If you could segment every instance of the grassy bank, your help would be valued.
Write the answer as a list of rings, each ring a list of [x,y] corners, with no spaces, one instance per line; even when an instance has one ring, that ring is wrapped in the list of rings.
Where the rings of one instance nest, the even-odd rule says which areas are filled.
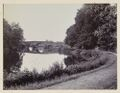
[[[99,67],[107,63],[108,58],[106,54],[105,55],[101,53],[99,53],[101,51],[97,51],[97,54],[95,55],[96,50],[95,52],[93,52],[93,50],[92,49],[91,53],[94,53],[94,55],[95,57],[96,55],[100,54],[100,56],[93,60],[94,59],[89,60],[85,62],[80,62],[80,64],[77,64],[71,65],[65,68],[64,69],[62,64],[55,63],[52,67],[51,66],[49,70],[44,71],[41,73],[40,74],[35,71],[31,72],[27,71],[23,73],[23,72],[18,73],[15,75],[11,76],[11,77],[4,80],[4,89],[34,89],[46,87],[57,83],[63,82],[68,80],[73,79],[77,77],[77,74],[87,71],[92,70]],[[92,55],[91,58],[93,57]],[[90,53],[90,51],[88,52]]]

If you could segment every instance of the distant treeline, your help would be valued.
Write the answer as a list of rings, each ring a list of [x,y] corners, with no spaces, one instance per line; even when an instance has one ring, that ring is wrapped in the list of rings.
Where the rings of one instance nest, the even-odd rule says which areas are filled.
[[[63,42],[56,42],[45,40],[47,41],[25,41],[24,40],[23,45],[28,46],[39,46],[40,44],[43,45],[41,44],[48,45],[65,45],[65,43]]]
[[[23,42],[21,50],[23,50],[25,52],[35,53],[39,53],[41,49],[42,50],[44,51],[41,53],[63,53],[67,50],[71,49],[71,47],[70,46],[65,44],[64,42],[60,42],[46,41],[26,41],[24,42]],[[28,48],[33,48],[31,50]]]

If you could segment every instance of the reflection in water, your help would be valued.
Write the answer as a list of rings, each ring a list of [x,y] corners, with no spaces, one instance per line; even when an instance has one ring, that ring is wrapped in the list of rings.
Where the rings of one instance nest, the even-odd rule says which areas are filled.
[[[56,54],[36,54],[26,53],[24,57],[23,58],[23,62],[21,67],[21,71],[22,71],[27,68],[29,71],[33,71],[33,69],[36,69],[39,73],[43,70],[45,70],[49,69],[49,67],[53,65],[55,62],[62,63],[65,68],[64,62],[64,58],[68,56],[64,55]]]

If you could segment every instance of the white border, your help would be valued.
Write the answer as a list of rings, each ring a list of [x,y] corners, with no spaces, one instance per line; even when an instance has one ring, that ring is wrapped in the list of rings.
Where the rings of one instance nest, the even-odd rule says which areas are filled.
[[[119,6],[120,1],[118,0],[1,0],[0,5],[0,93],[57,93],[55,92],[60,93],[120,93],[120,86],[119,88],[120,82],[119,83],[120,79],[119,81],[120,75],[120,68],[119,57],[120,59],[119,50],[120,52],[119,48],[120,44],[119,46],[120,42],[119,44],[120,40],[119,42],[120,37],[119,28],[120,30],[119,26],[120,24],[118,20],[120,20],[119,15],[120,17],[120,4]],[[118,51],[117,56],[117,66],[118,76],[117,74],[118,83],[117,90],[82,90],[84,89],[80,90],[3,90],[3,9],[2,5],[5,4],[82,4],[84,3],[117,3],[117,51],[118,49],[117,53]]]

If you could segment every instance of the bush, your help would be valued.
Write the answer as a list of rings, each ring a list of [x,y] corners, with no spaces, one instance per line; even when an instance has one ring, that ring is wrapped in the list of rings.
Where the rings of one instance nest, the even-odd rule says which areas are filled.
[[[78,64],[70,65],[64,69],[64,70],[66,74],[71,75],[73,74],[82,72],[94,69],[100,67],[102,65],[106,64],[106,63],[108,59],[109,58],[104,57],[106,56],[101,56],[101,57],[93,61],[85,62]]]
[[[41,82],[45,80],[49,80],[53,79],[57,77],[60,77],[63,73],[63,64],[60,64],[56,62],[56,63],[53,64],[53,66],[51,66],[49,70],[46,70],[39,74],[36,70],[34,70],[31,72],[30,72],[27,70],[26,70],[23,72],[18,73],[16,74],[10,73],[9,76],[10,74],[9,79],[8,77],[5,81],[4,79],[4,87],[7,87],[21,85],[25,85],[29,83],[32,83],[38,81],[36,82]]]
[[[54,63],[52,67],[51,67],[49,71],[50,71],[52,76],[61,76],[63,72],[63,64],[55,63]]]
[[[73,54],[64,59],[64,62],[66,66],[77,64],[87,62],[92,61],[98,58],[102,55],[102,52],[98,50],[82,50],[78,49],[74,51],[72,51]]]

